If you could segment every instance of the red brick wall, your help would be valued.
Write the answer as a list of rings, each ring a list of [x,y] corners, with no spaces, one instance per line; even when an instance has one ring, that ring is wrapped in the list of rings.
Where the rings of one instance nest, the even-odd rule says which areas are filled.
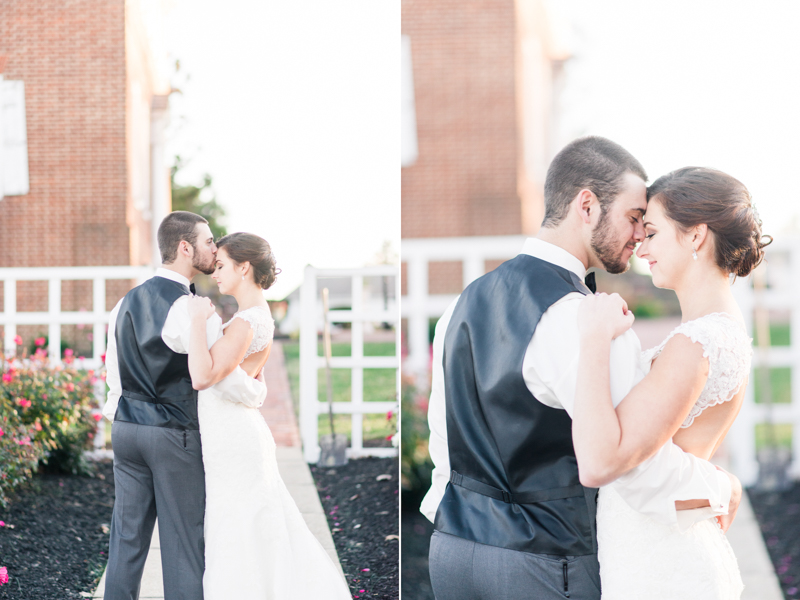
[[[126,81],[124,0],[41,0],[0,0],[0,56],[6,56],[4,78],[25,81],[30,191],[28,195],[5,197],[0,203],[0,267],[120,265],[129,264],[129,229],[126,223],[127,176],[125,126],[126,120]],[[91,308],[91,296],[84,285],[64,284],[64,308]],[[18,292],[18,310],[34,310],[32,296],[21,283]]]
[[[419,157],[414,165],[402,169],[402,238],[514,234],[522,233],[521,205],[517,190],[517,133],[515,93],[515,4],[513,0],[402,0],[402,33],[410,37],[413,69]]]
[[[6,197],[0,203],[0,266],[68,266],[129,264],[129,243],[125,215],[127,190],[125,136],[125,89],[124,0],[75,0],[68,3],[58,0],[0,0],[0,56],[7,57],[4,78],[24,81],[26,100],[30,194]]]

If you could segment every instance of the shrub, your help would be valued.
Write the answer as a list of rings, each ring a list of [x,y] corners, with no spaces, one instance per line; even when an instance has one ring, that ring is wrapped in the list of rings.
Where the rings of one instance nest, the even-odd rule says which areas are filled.
[[[430,486],[433,466],[428,450],[429,430],[427,420],[428,397],[425,393],[418,390],[410,379],[403,378],[402,384],[401,415],[402,420],[401,435],[401,480],[404,509],[416,509]]]
[[[77,474],[91,474],[93,469],[83,456],[83,452],[90,447],[96,428],[99,415],[93,388],[98,379],[93,370],[79,370],[74,367],[74,358],[69,350],[65,351],[64,366],[50,366],[44,350],[38,349],[32,357],[9,361],[2,360],[2,384],[0,388],[0,418],[9,418],[9,426],[18,424],[27,431],[32,444],[40,445],[45,453],[39,459],[44,470]]]

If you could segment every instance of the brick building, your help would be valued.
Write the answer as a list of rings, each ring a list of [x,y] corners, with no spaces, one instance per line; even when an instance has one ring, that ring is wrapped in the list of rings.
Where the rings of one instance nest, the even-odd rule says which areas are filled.
[[[0,85],[5,108],[0,114],[0,175],[0,267],[23,267],[145,265],[157,261],[153,231],[170,207],[168,170],[163,167],[163,133],[166,123],[169,83],[159,72],[151,49],[152,33],[146,26],[144,0],[77,0],[66,3],[54,0],[0,0]],[[33,281],[17,284],[17,311],[47,311],[46,282]],[[91,310],[91,282],[64,282],[62,289],[62,310]],[[107,283],[107,309],[111,308],[129,286],[128,282]],[[27,328],[33,332],[36,326],[19,328],[24,337]]]
[[[561,143],[554,138],[558,89],[563,62],[568,58],[559,24],[548,11],[546,0],[402,0],[403,65],[402,80],[402,277],[405,316],[412,321],[410,336],[420,346],[427,326],[420,319],[438,319],[447,296],[459,293],[467,281],[495,267],[504,257],[487,256],[478,267],[467,267],[460,257],[440,258],[447,238],[475,237],[475,246],[488,236],[518,236],[536,233],[544,215],[543,190],[547,166]],[[411,276],[409,258],[413,254],[417,272]],[[425,360],[417,349],[417,364]],[[419,262],[430,247],[430,257]]]

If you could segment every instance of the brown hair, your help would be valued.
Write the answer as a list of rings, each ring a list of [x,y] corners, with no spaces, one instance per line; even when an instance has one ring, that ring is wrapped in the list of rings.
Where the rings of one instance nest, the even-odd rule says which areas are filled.
[[[772,242],[772,236],[761,234],[762,222],[753,204],[751,196],[746,187],[736,179],[720,171],[697,167],[684,167],[658,178],[648,189],[648,200],[656,200],[663,206],[666,216],[675,223],[684,234],[697,225],[704,224],[714,233],[715,257],[716,264],[726,272],[744,277],[760,264],[764,256],[764,248]]]
[[[252,234],[240,232],[226,235],[216,242],[217,248],[224,248],[231,259],[238,264],[249,262],[254,271],[254,281],[263,289],[267,289],[273,284],[280,269],[276,268],[275,258],[267,241],[260,237]]]
[[[163,264],[170,264],[176,260],[178,247],[181,241],[187,241],[194,249],[197,238],[196,224],[209,222],[200,215],[185,211],[173,211],[164,218],[159,226],[157,234],[158,245]]]
[[[566,218],[570,205],[578,193],[583,189],[590,189],[597,197],[604,214],[622,190],[624,176],[629,172],[647,182],[647,175],[639,161],[618,144],[600,136],[590,136],[577,139],[566,146],[556,155],[547,171],[544,194],[545,204],[545,215],[541,227],[554,227]]]

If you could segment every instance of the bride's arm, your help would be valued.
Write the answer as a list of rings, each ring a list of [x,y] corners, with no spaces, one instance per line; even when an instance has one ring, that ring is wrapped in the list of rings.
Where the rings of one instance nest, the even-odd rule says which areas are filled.
[[[609,371],[610,342],[631,319],[624,314],[624,302],[617,296],[600,295],[583,300],[579,313],[580,347],[573,424],[573,439],[582,484],[592,487],[606,485],[653,455],[675,434],[701,392],[708,374],[708,362],[700,345],[681,335],[674,336],[667,344],[647,376],[631,390],[615,410],[611,400]]]
[[[190,338],[188,353],[188,364],[194,390],[203,390],[212,386],[230,374],[242,360],[253,337],[253,333],[248,323],[241,319],[236,319],[226,328],[225,334],[208,350],[206,338],[206,320],[215,310],[208,298],[194,297],[189,299],[188,310],[191,319]]]

